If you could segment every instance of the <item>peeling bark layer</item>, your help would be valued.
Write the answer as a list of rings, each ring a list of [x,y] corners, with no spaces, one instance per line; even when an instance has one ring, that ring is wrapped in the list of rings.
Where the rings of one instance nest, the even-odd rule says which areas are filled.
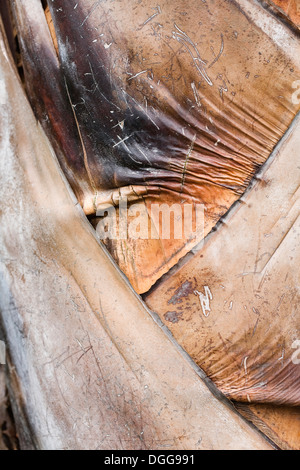
[[[169,2],[131,1],[129,7],[125,2],[81,0],[56,0],[49,2],[53,26],[51,35],[39,0],[21,0],[13,3],[22,46],[28,93],[36,115],[42,123],[56,151],[62,167],[86,214],[95,214],[97,208],[117,204],[120,192],[144,205],[145,224],[148,220],[149,207],[153,202],[180,203],[202,203],[205,207],[204,236],[208,233],[220,218],[244,192],[255,173],[265,161],[292,121],[299,109],[299,103],[292,100],[293,84],[300,76],[298,35],[257,3],[246,0],[232,1],[210,0],[203,2],[196,0]],[[180,240],[126,240],[113,240],[106,245],[137,291],[144,292],[196,244],[192,233]],[[57,39],[59,56],[54,44]]]
[[[241,414],[254,424],[277,445],[281,450],[300,450],[300,407],[293,407],[277,406],[265,404],[237,404],[237,408]]]
[[[297,352],[300,342],[299,276],[300,250],[300,200],[299,196],[300,176],[299,167],[300,125],[299,116],[290,132],[273,155],[269,167],[262,172],[254,186],[229,213],[215,233],[208,237],[204,246],[194,257],[187,258],[177,271],[157,285],[146,298],[148,305],[158,313],[171,330],[178,341],[214,382],[229,397],[237,401],[270,403],[300,406],[300,370]]]

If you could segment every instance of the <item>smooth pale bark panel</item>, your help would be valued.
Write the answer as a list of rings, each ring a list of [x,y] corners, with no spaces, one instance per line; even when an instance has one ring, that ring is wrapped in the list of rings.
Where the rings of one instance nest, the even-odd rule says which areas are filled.
[[[58,42],[59,58],[50,35],[40,0],[21,0],[14,3],[29,95],[35,111],[55,148],[64,171],[86,213],[94,215],[97,207],[118,206],[121,194],[141,203],[145,215],[143,225],[151,221],[150,206],[154,201],[169,205],[202,203],[205,207],[204,236],[246,189],[255,171],[263,164],[299,109],[299,104],[292,101],[293,84],[300,76],[299,41],[296,33],[256,2],[247,0],[225,2],[221,0],[182,0],[158,2],[133,0],[129,2],[82,0],[56,0],[49,2],[53,22],[47,17],[52,36]],[[136,290],[141,293],[146,291],[196,244],[195,235],[190,232],[180,239],[136,240],[130,236],[128,240],[110,240],[107,247]]]
[[[295,405],[300,405],[300,367],[297,360],[297,345],[300,339],[300,320],[299,269],[300,258],[299,213],[300,202],[299,193],[300,174],[299,167],[300,125],[298,117],[291,131],[281,144],[270,161],[269,167],[262,172],[254,186],[231,211],[215,233],[208,237],[204,246],[198,253],[179,268],[177,272],[159,284],[145,300],[169,327],[178,341],[223,392],[229,397],[238,401],[261,402]]]
[[[166,449],[227,449],[231,448],[270,449],[270,445],[236,413],[222,401],[216,398],[196,372],[193,363],[185,357],[150,314],[98,242],[93,231],[63,178],[53,152],[43,132],[35,119],[1,41],[0,46],[1,122],[1,176],[0,195],[2,200],[0,229],[1,257],[1,315],[12,360],[20,387],[21,399],[36,448],[45,449]]]
[[[235,405],[239,412],[254,424],[278,446],[281,450],[300,450],[300,408],[262,404],[249,404],[241,403]]]

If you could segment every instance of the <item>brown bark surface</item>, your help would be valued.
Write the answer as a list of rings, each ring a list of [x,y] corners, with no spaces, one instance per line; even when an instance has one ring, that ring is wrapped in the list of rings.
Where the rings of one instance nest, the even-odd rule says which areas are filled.
[[[295,342],[300,339],[299,318],[300,313],[299,284],[300,241],[299,218],[299,186],[300,180],[299,165],[300,127],[299,118],[259,176],[252,189],[248,191],[196,254],[187,259],[177,271],[157,285],[146,298],[147,304],[157,312],[182,346],[227,396],[236,401],[273,403],[300,406],[300,367],[296,360]]]
[[[249,404],[236,404],[238,411],[250,421],[254,424],[282,450],[300,450],[300,407],[293,407],[277,406],[265,404],[257,404],[253,405]]]
[[[294,23],[296,25],[300,28],[300,5],[299,0],[273,0],[273,3],[279,7]]]

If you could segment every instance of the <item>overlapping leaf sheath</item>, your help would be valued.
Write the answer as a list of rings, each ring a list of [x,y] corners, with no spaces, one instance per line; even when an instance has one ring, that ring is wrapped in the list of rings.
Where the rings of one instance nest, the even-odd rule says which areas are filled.
[[[15,1],[16,16],[23,47],[27,89],[37,116],[43,123],[58,153],[61,164],[86,213],[95,214],[97,207],[118,203],[120,193],[145,205],[145,224],[152,201],[166,202],[170,206],[174,203],[203,203],[205,207],[205,235],[245,190],[257,169],[263,164],[288,127],[300,107],[292,101],[293,84],[300,76],[297,32],[292,27],[278,22],[275,16],[254,2],[246,0],[233,1],[209,0],[202,2],[195,0],[170,2],[136,1],[124,2],[85,0],[56,0],[49,2],[58,48],[58,57],[47,27],[44,13],[38,0]],[[145,292],[196,243],[191,233],[181,240],[113,240],[108,243],[109,249],[138,292]]]
[[[299,272],[300,252],[300,174],[299,169],[300,123],[298,117],[289,134],[281,144],[270,162],[269,167],[260,174],[259,180],[228,215],[217,231],[209,236],[201,250],[178,269],[176,273],[161,282],[146,299],[149,306],[158,313],[171,330],[178,341],[225,394],[232,399],[249,403],[270,403],[300,406],[300,276]]]

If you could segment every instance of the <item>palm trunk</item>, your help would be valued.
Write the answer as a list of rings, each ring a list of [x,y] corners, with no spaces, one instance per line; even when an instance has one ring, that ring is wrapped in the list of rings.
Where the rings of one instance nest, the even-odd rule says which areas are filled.
[[[11,17],[6,3],[1,3],[8,41],[1,32],[1,197],[4,203],[1,215],[1,314],[9,352],[10,390],[23,448],[164,449],[242,449],[299,448],[300,372],[296,349],[299,339],[299,158],[300,134],[297,86],[300,77],[298,11],[294,3],[208,0],[204,6],[197,1],[139,5],[128,12],[128,5],[113,2],[65,1],[13,0]],[[163,239],[159,219],[156,220],[157,238],[116,237],[99,242],[95,228],[108,210],[119,216],[125,198],[132,212],[138,203],[140,230],[149,224],[153,204],[204,206],[202,241],[192,232]],[[15,32],[20,45],[26,97],[8,48],[15,50]]]

